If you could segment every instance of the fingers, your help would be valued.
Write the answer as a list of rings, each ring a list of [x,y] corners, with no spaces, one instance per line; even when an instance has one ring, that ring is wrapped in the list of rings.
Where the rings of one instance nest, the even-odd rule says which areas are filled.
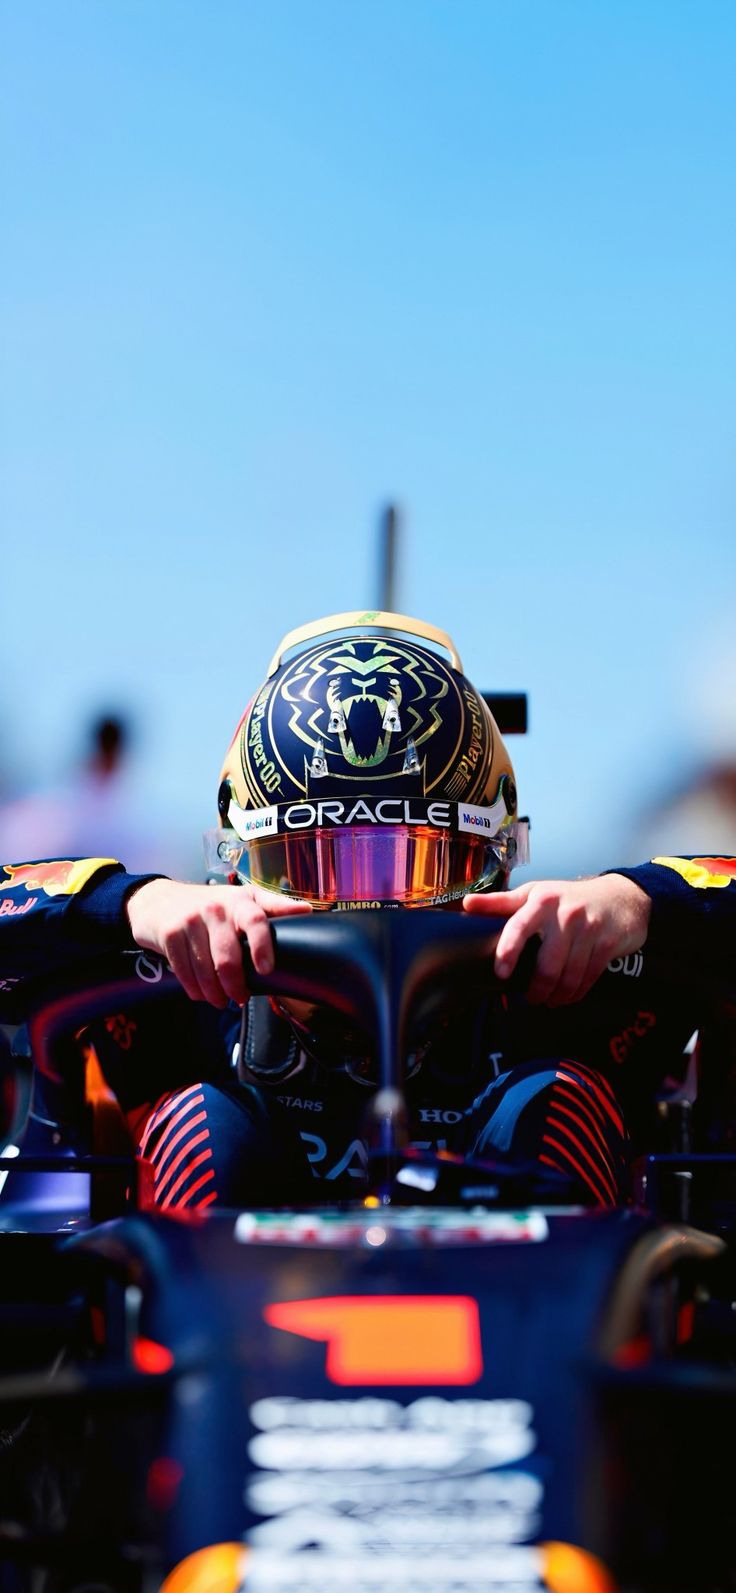
[[[559,933],[542,942],[526,995],[531,1004],[544,1004],[554,1007],[578,1000],[589,986],[587,976],[591,958],[591,946],[582,935],[571,943]]]
[[[607,876],[575,881],[535,881],[515,892],[506,893],[505,902],[513,910],[499,935],[494,966],[500,979],[508,978],[516,968],[523,949],[531,937],[539,937],[541,944],[526,995],[529,1003],[556,1006],[581,1000],[605,970],[610,959],[646,936],[645,910],[631,894],[628,880]]]
[[[169,961],[173,971],[189,997],[193,1000],[206,1002],[223,1009],[228,1003],[228,995],[216,970],[208,936],[201,922],[192,926],[189,931],[181,930],[172,935],[169,945]]]
[[[500,979],[508,979],[515,971],[524,948],[532,937],[539,937],[541,945],[526,996],[532,1004],[558,1005],[579,999],[602,969],[591,967],[597,945],[597,928],[592,919],[584,893],[567,882],[532,882],[505,893],[465,898],[464,905],[470,911],[496,912],[507,920],[500,934],[495,953],[495,972]],[[482,909],[472,904],[482,901],[487,905]]]
[[[256,972],[264,977],[272,972],[274,965],[274,949],[268,916],[263,908],[257,901],[247,899],[238,904],[234,917],[233,928],[237,937],[241,934],[245,935]]]
[[[274,968],[274,952],[269,918],[311,911],[310,904],[250,886],[202,886],[157,879],[140,887],[130,898],[126,908],[135,943],[164,955],[189,998],[223,1008],[231,1000],[241,1005],[248,997],[243,970],[242,937],[247,939],[256,972],[267,976]]]
[[[241,934],[237,927],[233,924],[225,913],[211,927],[209,940],[213,963],[218,981],[226,1002],[230,1001],[242,1006],[248,998],[243,965]]]
[[[311,904],[252,886],[243,887],[237,892],[238,900],[234,907],[236,931],[246,935],[255,971],[264,977],[270,974],[274,966],[274,942],[268,919],[312,912]]]
[[[251,884],[240,889],[247,891],[251,895],[253,900],[261,906],[268,917],[276,917],[299,914],[311,913],[313,909],[309,901],[289,896]]]
[[[495,961],[495,970],[499,978],[506,979],[514,972],[523,949],[531,937],[542,932],[539,904],[527,899],[507,922],[502,930],[496,950]]]
[[[496,946],[494,968],[498,978],[507,979],[513,973],[524,947],[531,936],[538,933],[538,911],[534,903],[529,906],[529,899],[532,892],[539,890],[538,883],[530,881],[510,891],[482,894],[469,893],[463,899],[463,908],[472,915],[481,915],[501,917],[507,919]]]
[[[507,978],[514,971],[524,947],[532,936],[538,936],[542,943],[536,959],[535,968],[526,995],[531,1004],[545,1003],[557,1005],[573,999],[585,976],[594,946],[594,935],[584,898],[555,881],[532,884],[524,905],[505,925],[500,937],[496,954],[496,970],[500,978]]]
[[[526,901],[534,882],[529,882],[512,890],[487,893],[470,893],[463,897],[462,902],[463,909],[473,915],[479,915],[503,917],[511,917]]]
[[[263,911],[249,900],[244,916],[241,909],[234,914],[228,901],[215,897],[215,892],[202,887],[202,896],[198,894],[187,901],[176,902],[176,916],[160,930],[160,948],[190,999],[207,1002],[221,1009],[231,1000],[241,1005],[247,998],[243,969],[241,935],[246,934],[249,940],[254,932],[259,946],[260,921],[267,924]],[[271,951],[269,938],[267,953]]]

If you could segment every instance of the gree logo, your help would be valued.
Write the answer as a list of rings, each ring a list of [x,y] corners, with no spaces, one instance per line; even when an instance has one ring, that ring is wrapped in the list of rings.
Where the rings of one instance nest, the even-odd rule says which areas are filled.
[[[365,1297],[341,1296],[290,1301],[266,1306],[263,1315],[269,1325],[309,1339],[327,1342],[325,1373],[331,1382],[341,1385],[468,1385],[479,1381],[483,1371],[478,1302],[470,1296],[396,1295]]]

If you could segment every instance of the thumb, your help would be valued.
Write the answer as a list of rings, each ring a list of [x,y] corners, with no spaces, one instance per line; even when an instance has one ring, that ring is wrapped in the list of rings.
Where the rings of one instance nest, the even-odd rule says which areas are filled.
[[[509,891],[484,894],[468,894],[463,899],[463,908],[472,914],[510,918],[525,904],[528,898],[532,882],[528,882]]]

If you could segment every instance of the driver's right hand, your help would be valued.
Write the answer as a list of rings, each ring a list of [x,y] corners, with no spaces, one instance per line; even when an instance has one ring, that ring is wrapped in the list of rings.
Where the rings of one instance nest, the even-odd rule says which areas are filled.
[[[247,884],[212,886],[186,883],[159,878],[139,886],[127,899],[127,916],[136,945],[164,956],[189,998],[223,1008],[231,1001],[241,1005],[249,998],[243,971],[241,937],[247,939],[254,966],[260,975],[268,975],[274,967],[274,953],[268,918],[311,912],[310,904]]]

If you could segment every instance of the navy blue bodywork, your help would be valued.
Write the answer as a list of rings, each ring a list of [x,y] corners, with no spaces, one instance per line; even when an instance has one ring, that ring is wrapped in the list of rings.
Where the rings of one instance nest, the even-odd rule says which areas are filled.
[[[75,1202],[43,1210],[18,1183],[18,1163],[3,1164],[16,1192],[0,1211],[3,1347],[0,1566],[8,1593],[76,1593],[90,1584],[119,1593],[156,1593],[187,1556],[214,1544],[243,1541],[250,1545],[244,1589],[323,1586],[444,1589],[564,1587],[546,1576],[543,1544],[553,1539],[600,1557],[618,1580],[587,1585],[705,1593],[732,1586],[733,1568],[719,1440],[731,1430],[734,1400],[733,1333],[717,1325],[730,1309],[733,1162],[698,1211],[710,1234],[673,1220],[672,1176],[693,1168],[662,1166],[657,1209],[567,1211],[562,1204],[519,1204],[520,1169],[414,1156],[401,1145],[396,1099],[410,1011],[437,978],[437,958],[467,975],[482,964],[494,925],[440,914],[446,934],[432,950],[416,914],[416,938],[397,935],[392,914],[351,921],[285,922],[276,926],[278,989],[318,994],[325,966],[340,967],[340,1001],[370,1016],[380,1061],[382,1109],[375,1113],[370,1201],[312,1212],[211,1212],[185,1220],[147,1210],[139,1171],[132,1162],[69,1162],[86,1181]],[[480,1355],[456,1381],[335,1381],[325,1340],[275,1325],[268,1314],[288,1302],[421,1301],[430,1316],[438,1299],[477,1307]],[[104,975],[98,995],[69,986],[38,997],[40,1062],[49,1079],[59,1038],[124,988]],[[168,975],[137,992],[148,1003],[166,995]]]

